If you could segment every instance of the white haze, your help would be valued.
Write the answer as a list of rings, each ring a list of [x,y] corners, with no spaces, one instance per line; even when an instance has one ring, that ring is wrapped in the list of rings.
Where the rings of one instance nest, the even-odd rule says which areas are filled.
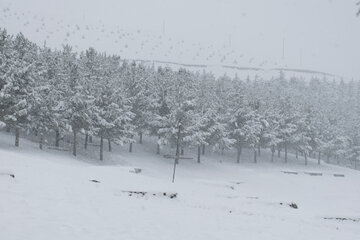
[[[170,61],[193,64],[233,65],[241,67],[257,67],[267,69],[283,67],[299,69],[308,69],[331,73],[349,79],[358,79],[360,75],[360,53],[359,49],[360,39],[360,18],[356,17],[356,0],[273,0],[248,0],[244,1],[228,0],[123,0],[119,1],[111,0],[64,0],[60,1],[50,0],[0,0],[0,27],[6,28],[12,34],[22,32],[30,39],[41,45],[45,42],[51,47],[60,48],[63,43],[70,43],[78,52],[92,46],[101,51],[120,54],[123,58]]]

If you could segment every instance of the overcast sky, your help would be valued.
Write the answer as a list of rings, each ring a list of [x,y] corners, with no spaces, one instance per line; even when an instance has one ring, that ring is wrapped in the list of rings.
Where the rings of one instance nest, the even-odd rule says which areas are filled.
[[[338,75],[360,79],[360,18],[355,17],[357,0],[207,0],[40,0],[0,0],[0,27],[6,27],[11,34],[22,31],[32,40],[40,44],[46,41],[48,45],[59,48],[65,42],[75,46],[80,50],[92,46],[102,51],[121,54],[129,58],[152,58],[193,63],[217,63],[230,64],[267,68],[287,66],[291,68],[310,69],[333,73]],[[117,28],[128,35],[116,36]],[[77,24],[78,31],[73,30]],[[143,49],[138,48],[142,43]]]

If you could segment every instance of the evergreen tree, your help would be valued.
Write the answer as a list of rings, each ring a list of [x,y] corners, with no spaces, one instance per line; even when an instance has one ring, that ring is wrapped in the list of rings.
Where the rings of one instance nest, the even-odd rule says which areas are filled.
[[[19,139],[20,129],[28,129],[29,119],[29,114],[32,108],[31,101],[33,95],[35,79],[35,66],[37,51],[37,46],[26,39],[23,34],[19,34],[14,38],[13,47],[14,52],[12,60],[12,64],[6,75],[6,82],[0,94],[0,98],[2,113],[2,121],[11,128],[15,129],[15,146],[19,147]]]

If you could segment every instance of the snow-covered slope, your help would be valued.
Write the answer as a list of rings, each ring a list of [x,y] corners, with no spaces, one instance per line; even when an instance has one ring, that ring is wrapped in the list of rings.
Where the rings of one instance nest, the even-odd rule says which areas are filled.
[[[37,150],[36,144],[22,139],[19,150],[12,146],[13,137],[0,132],[0,239],[8,240],[77,239],[175,239],[268,239],[327,239],[352,240],[360,237],[360,193],[357,188],[360,177],[360,173],[349,169],[326,165],[317,166],[315,161],[304,167],[292,157],[288,166],[279,160],[274,164],[269,164],[265,149],[258,165],[250,163],[249,157],[244,157],[244,162],[238,165],[233,162],[234,155],[230,152],[223,156],[207,153],[200,165],[191,160],[184,160],[178,165],[175,183],[171,183],[172,169],[172,161],[154,154],[154,145],[148,140],[141,146],[136,143],[133,154],[127,153],[126,148],[116,147],[112,153],[106,152],[106,161],[101,163],[84,155],[74,159],[68,152],[43,151]],[[321,172],[324,176],[309,176],[303,172]],[[138,174],[132,172],[134,167],[142,168],[142,172]],[[285,171],[298,171],[297,175],[282,173]],[[177,193],[177,198],[162,195],[164,194]],[[345,174],[345,177],[333,177],[334,173]],[[145,191],[145,195],[125,191]],[[338,220],[325,218],[346,218],[355,220]],[[298,209],[290,207],[290,203],[297,203]],[[96,146],[88,151],[97,152]],[[14,179],[5,173],[15,174]],[[193,155],[189,149],[187,156]]]

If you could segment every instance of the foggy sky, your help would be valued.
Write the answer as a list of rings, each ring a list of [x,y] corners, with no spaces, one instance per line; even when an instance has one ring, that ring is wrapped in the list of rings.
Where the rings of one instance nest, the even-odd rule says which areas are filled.
[[[267,68],[287,66],[291,68],[310,69],[332,73],[350,78],[360,79],[360,18],[356,16],[356,0],[241,0],[98,0],[31,0],[0,0],[0,27],[6,27],[10,33],[22,32],[32,40],[40,44],[44,42],[53,47],[60,48],[63,43],[67,25],[72,29],[77,23],[80,27],[80,33],[71,34],[67,43],[78,46],[79,50],[93,46],[102,51],[121,54],[129,58],[151,58],[192,63],[217,63],[222,55],[221,51],[226,52],[235,51],[224,62],[234,64],[234,58],[239,66],[260,66]],[[117,37],[110,32],[115,31],[117,27],[132,34],[115,42],[109,39]],[[144,49],[140,51],[137,46],[145,39],[149,39],[146,46],[158,45],[153,52]],[[104,28],[107,32],[87,32],[83,28],[88,25]],[[196,59],[193,56],[200,46],[207,46]],[[38,30],[39,20],[44,17],[45,30]],[[206,59],[207,50],[209,53],[218,50],[212,59]],[[176,50],[168,52],[167,57],[162,51],[170,46]],[[2,10],[7,7],[12,11],[11,16],[3,17],[9,13]],[[184,53],[181,57],[177,52],[180,48]],[[136,42],[136,47],[128,47],[132,42]],[[59,20],[65,28],[60,31]],[[166,44],[159,36],[168,39]],[[183,39],[184,44],[174,44]],[[17,18],[12,14],[18,12]]]

